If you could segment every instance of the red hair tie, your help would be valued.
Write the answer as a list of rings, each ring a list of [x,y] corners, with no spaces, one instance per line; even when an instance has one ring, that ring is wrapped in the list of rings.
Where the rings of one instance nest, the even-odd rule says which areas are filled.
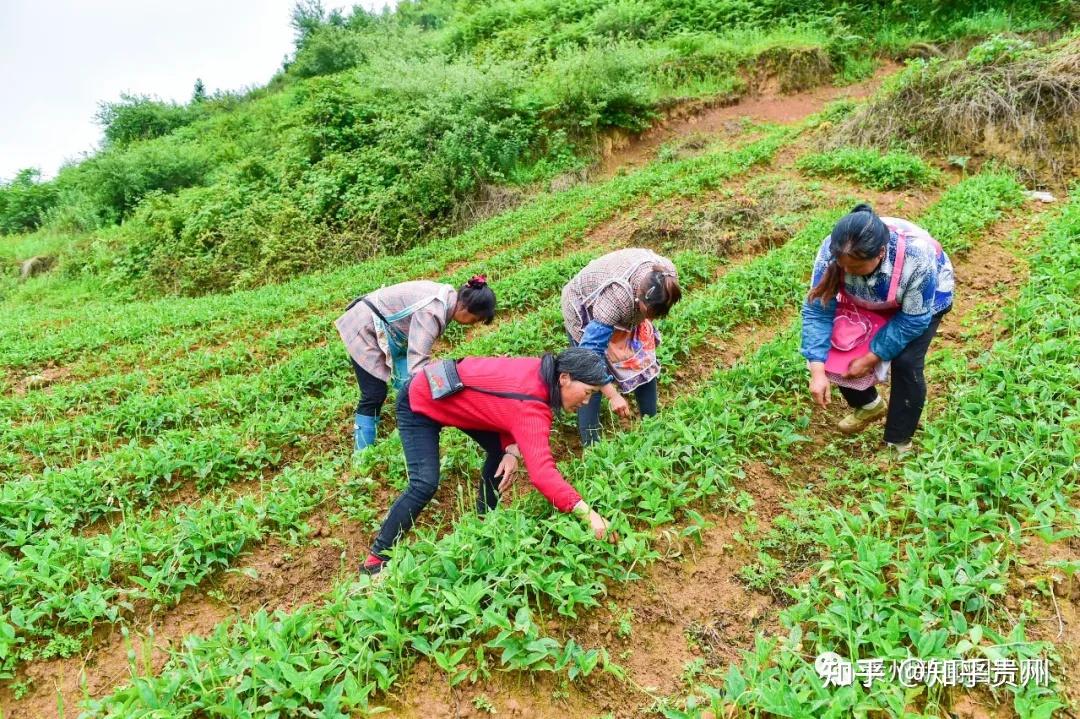
[[[476,288],[480,288],[486,285],[486,275],[482,274],[478,274],[469,279],[467,284],[471,287]]]

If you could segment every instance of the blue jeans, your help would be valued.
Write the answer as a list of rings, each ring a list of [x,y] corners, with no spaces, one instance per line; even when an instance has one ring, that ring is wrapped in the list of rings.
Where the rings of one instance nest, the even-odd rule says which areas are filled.
[[[579,434],[583,445],[588,446],[597,441],[600,435],[600,422],[599,418],[602,394],[598,392],[593,394],[589,402],[577,411]],[[658,399],[658,377],[636,388],[633,392],[642,416],[653,416],[657,415]]]
[[[385,551],[395,544],[401,536],[410,530],[414,522],[435,494],[440,480],[439,436],[443,425],[412,410],[409,402],[408,383],[398,395],[396,412],[397,424],[406,461],[409,482],[405,492],[392,504],[370,551],[381,559],[386,559]],[[494,475],[504,455],[498,433],[488,431],[462,430],[477,442],[486,453],[476,507],[478,513],[482,514],[496,507],[499,500],[497,489],[499,481]]]

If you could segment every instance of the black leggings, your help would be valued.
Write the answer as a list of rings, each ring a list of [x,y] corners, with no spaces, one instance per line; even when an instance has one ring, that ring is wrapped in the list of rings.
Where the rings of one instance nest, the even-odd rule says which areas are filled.
[[[906,443],[914,436],[924,407],[927,392],[924,374],[925,358],[931,341],[935,335],[943,317],[951,307],[933,316],[929,326],[925,332],[910,342],[899,355],[891,361],[891,387],[884,436],[885,442]],[[861,407],[875,401],[878,396],[877,389],[872,386],[862,391],[840,386],[840,392],[851,407]]]
[[[356,408],[356,414],[375,417],[379,415],[388,393],[388,384],[372,375],[361,367],[355,360],[350,358],[361,396]]]

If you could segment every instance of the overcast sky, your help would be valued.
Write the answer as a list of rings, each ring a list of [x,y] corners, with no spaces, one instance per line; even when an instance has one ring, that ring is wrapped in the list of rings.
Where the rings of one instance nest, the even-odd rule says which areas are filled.
[[[99,101],[117,101],[122,92],[153,95],[181,102],[189,100],[196,78],[201,78],[210,94],[218,89],[233,90],[267,83],[292,49],[293,33],[289,19],[296,0],[0,0],[0,178],[9,179],[22,167],[38,167],[50,178],[64,162],[96,147],[102,134],[94,119]],[[327,9],[360,5],[377,11],[397,0],[322,1]]]

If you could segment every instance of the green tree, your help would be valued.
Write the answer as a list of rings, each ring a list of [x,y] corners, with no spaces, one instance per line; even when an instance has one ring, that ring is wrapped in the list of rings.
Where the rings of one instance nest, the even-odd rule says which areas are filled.
[[[0,183],[0,233],[5,234],[34,230],[42,224],[44,213],[56,204],[58,197],[58,192],[55,182],[42,182],[40,170],[35,168],[27,168],[19,171],[9,183]]]

